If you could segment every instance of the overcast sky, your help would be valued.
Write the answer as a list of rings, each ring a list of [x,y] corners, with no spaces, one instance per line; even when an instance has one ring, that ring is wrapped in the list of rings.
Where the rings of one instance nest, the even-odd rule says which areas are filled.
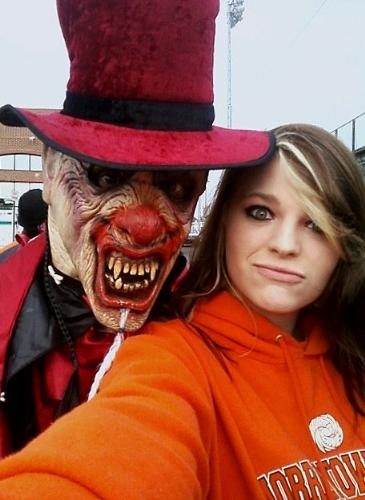
[[[232,30],[232,83],[233,127],[265,128],[288,122],[311,122],[331,130],[365,111],[365,37],[364,32],[365,0],[246,0],[243,20]],[[224,59],[221,49],[224,44],[222,28],[219,24],[219,35],[223,40],[217,44],[218,70]],[[216,90],[224,90],[224,82],[216,73]]]
[[[287,122],[310,122],[331,130],[365,111],[365,37],[364,32],[365,0],[246,0],[243,19],[232,31],[232,84],[233,124],[234,128],[269,128]],[[0,104],[10,103],[17,106],[58,108],[62,106],[68,75],[68,58],[56,16],[55,0],[0,0]],[[217,25],[215,74],[215,91],[216,125],[227,126],[227,27],[225,11],[226,0],[221,0],[221,11]]]
[[[268,128],[281,123],[295,121],[312,122],[329,129],[335,128],[344,122],[365,111],[365,37],[364,32],[365,0],[246,0],[243,19],[232,31],[232,86],[233,126],[239,128]],[[56,16],[54,0],[0,0],[0,27],[0,102],[29,107],[60,107],[63,101],[68,74],[68,59]],[[216,124],[226,126],[227,70],[227,32],[224,0],[217,26],[215,84]]]

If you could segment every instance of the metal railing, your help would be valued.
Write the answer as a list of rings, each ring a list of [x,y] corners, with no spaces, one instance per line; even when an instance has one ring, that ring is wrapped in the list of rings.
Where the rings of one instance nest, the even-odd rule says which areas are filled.
[[[350,149],[355,152],[364,148],[365,148],[365,112],[364,112],[332,131],[332,133],[346,145]]]

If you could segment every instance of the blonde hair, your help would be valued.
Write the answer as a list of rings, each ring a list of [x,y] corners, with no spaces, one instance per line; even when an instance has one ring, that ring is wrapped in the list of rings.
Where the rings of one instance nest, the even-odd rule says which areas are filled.
[[[335,248],[343,260],[351,261],[354,256],[354,248],[360,249],[360,254],[365,257],[363,236],[359,238],[348,224],[343,221],[332,209],[333,202],[343,202],[345,197],[334,178],[339,174],[347,176],[350,185],[352,181],[359,182],[359,187],[363,186],[363,180],[355,160],[351,153],[333,136],[320,129],[308,125],[303,127],[317,133],[322,138],[322,148],[307,136],[307,148],[299,148],[298,144],[298,134],[303,143],[304,137],[297,131],[293,131],[292,127],[281,127],[275,130],[276,136],[278,155],[281,160],[280,164],[296,192],[304,210],[320,229]],[[325,158],[324,145],[335,154],[338,164],[334,163],[334,158]],[[341,162],[341,153],[348,156],[347,161]],[[350,244],[342,245],[347,239],[353,240]],[[313,151],[316,151],[316,158],[313,158]],[[354,179],[353,172],[357,174]]]

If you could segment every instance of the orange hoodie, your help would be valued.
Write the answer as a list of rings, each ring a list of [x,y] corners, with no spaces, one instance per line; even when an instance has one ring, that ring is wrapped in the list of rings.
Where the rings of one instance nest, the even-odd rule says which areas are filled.
[[[225,292],[208,301],[201,301],[193,315],[193,324],[210,336],[213,341],[227,349],[229,360],[223,365],[196,333],[179,320],[149,324],[142,335],[125,340],[113,367],[105,378],[100,393],[93,399],[59,420],[21,452],[0,463],[0,499],[67,499],[186,500],[207,498],[213,500],[312,498],[357,498],[365,495],[365,419],[356,417],[346,397],[342,381],[326,354],[327,345],[319,327],[313,320],[302,324],[309,340],[300,343],[259,315],[248,311],[240,302]]]

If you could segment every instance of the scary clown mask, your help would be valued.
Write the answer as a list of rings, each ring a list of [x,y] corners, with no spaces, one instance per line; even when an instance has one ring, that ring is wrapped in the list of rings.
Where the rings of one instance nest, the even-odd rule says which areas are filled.
[[[121,310],[129,310],[125,331],[135,331],[143,325],[164,282],[172,268],[181,247],[189,232],[192,218],[198,197],[204,191],[207,175],[206,171],[183,172],[114,170],[82,162],[46,147],[43,157],[44,169],[44,199],[49,205],[48,222],[52,259],[53,263],[61,272],[81,281],[97,321],[117,331],[119,325]]]

